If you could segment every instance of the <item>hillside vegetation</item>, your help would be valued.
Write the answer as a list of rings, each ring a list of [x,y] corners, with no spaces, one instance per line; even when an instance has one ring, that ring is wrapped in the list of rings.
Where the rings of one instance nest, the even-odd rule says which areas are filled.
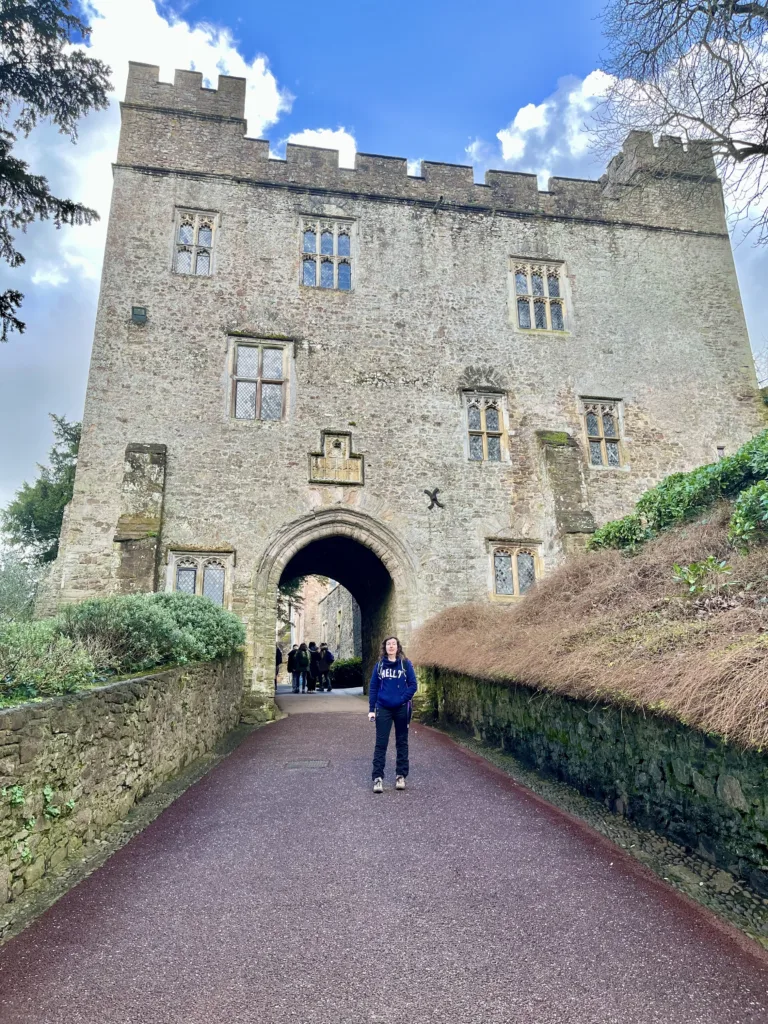
[[[633,515],[607,525],[594,536],[593,550],[572,560],[543,580],[516,605],[467,605],[448,609],[421,628],[412,653],[417,662],[488,679],[520,683],[582,699],[622,703],[667,714],[706,732],[716,733],[746,747],[768,747],[768,535],[768,431],[729,458],[686,474],[676,474],[642,496]]]

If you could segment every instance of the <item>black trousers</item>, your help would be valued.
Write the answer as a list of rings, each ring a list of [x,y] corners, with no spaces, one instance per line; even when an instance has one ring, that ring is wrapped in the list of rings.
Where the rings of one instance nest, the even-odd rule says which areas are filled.
[[[376,729],[376,741],[373,760],[372,773],[372,779],[383,777],[387,750],[391,729],[394,723],[396,750],[396,775],[407,776],[409,771],[408,744],[408,732],[411,708],[410,702],[394,708],[377,707],[375,723]]]

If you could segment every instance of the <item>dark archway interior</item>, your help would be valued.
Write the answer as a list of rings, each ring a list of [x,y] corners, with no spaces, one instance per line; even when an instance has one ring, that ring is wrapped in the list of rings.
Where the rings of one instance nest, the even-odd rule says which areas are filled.
[[[292,557],[285,567],[280,580],[281,584],[299,576],[318,575],[330,577],[350,591],[360,607],[363,669],[366,675],[370,672],[378,654],[378,649],[385,633],[394,628],[394,585],[389,572],[375,553],[355,540],[344,536],[331,536],[311,542]]]

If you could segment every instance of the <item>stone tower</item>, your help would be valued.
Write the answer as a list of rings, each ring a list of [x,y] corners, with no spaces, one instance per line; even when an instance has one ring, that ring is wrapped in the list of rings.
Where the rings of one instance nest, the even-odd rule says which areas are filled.
[[[212,91],[195,72],[177,71],[173,85],[159,82],[157,67],[131,63],[122,123],[76,485],[48,595],[49,605],[97,594],[174,588],[207,595],[233,609],[247,623],[251,688],[268,701],[273,677],[276,593],[280,580],[314,572],[340,581],[361,605],[364,656],[369,662],[384,630],[397,631],[406,646],[413,627],[448,604],[471,601],[513,602],[602,522],[626,512],[641,492],[665,475],[729,453],[764,425],[718,183],[709,148],[633,133],[600,181],[551,179],[548,192],[539,192],[535,176],[492,171],[477,185],[470,167],[424,162],[419,176],[408,176],[404,159],[358,154],[355,169],[340,169],[336,152],[288,145],[285,160],[271,158],[267,141],[245,138],[245,80],[223,77]]]

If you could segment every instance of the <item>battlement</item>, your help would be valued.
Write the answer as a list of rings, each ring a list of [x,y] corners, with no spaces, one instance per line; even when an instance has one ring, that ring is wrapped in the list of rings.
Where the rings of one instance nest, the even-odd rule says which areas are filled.
[[[420,176],[408,175],[406,158],[357,153],[354,168],[340,168],[338,151],[288,143],[284,160],[271,157],[268,141],[244,137],[245,80],[221,75],[216,90],[204,88],[201,73],[176,70],[173,84],[160,82],[158,66],[130,63],[118,162],[145,167],[230,176],[269,184],[422,202],[439,207],[453,206],[488,211],[640,223],[650,226],[725,232],[721,192],[710,147],[705,143],[690,143],[686,149],[679,138],[662,136],[657,146],[649,133],[630,132],[620,153],[611,160],[604,176],[595,181],[552,177],[547,191],[539,190],[536,175],[498,170],[487,170],[483,184],[475,184],[472,166],[423,161]],[[168,117],[176,113],[192,115],[186,128],[169,133]]]
[[[159,66],[130,62],[125,99],[126,103],[181,111],[209,116],[244,119],[246,80],[242,78],[219,75],[217,89],[204,88],[202,74],[194,71],[176,69],[173,84],[159,81],[160,71]]]

